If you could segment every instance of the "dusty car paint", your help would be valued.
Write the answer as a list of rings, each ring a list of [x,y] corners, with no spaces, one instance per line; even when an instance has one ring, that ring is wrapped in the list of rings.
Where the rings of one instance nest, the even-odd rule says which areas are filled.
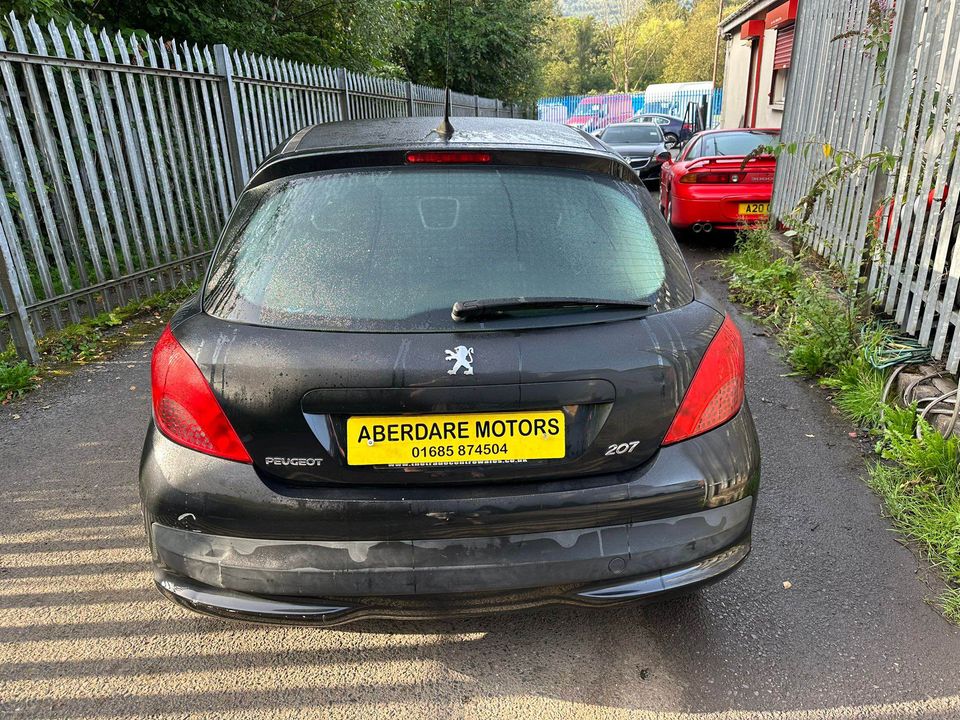
[[[709,297],[697,294],[684,268],[647,309],[599,309],[588,314],[506,318],[463,327],[448,318],[408,332],[342,332],[275,327],[220,319],[207,314],[199,296],[186,303],[170,322],[171,332],[201,373],[253,462],[249,465],[203,454],[171,441],[151,422],[141,462],[141,495],[159,586],[170,598],[200,611],[277,622],[340,622],[362,616],[423,616],[555,602],[602,604],[641,598],[712,580],[733,569],[747,556],[759,477],[759,449],[747,404],[731,420],[694,438],[661,448],[661,442],[724,316]],[[563,459],[487,465],[357,466],[347,463],[343,433],[350,415],[417,414],[563,408],[568,435]],[[439,144],[425,121],[340,124],[298,135],[254,173],[247,190],[292,174],[403,163],[409,148]],[[530,122],[463,121],[455,142],[488,150],[494,164],[566,168],[609,175],[641,188],[639,179],[621,159],[584,133]],[[637,200],[670,262],[683,262],[647,194],[638,191]],[[471,373],[449,373],[448,353],[454,347],[470,348]]]

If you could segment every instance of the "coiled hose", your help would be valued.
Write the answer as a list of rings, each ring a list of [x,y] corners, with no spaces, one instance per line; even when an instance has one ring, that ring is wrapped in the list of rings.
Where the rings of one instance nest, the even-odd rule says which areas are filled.
[[[960,402],[958,402],[958,388],[932,397],[915,398],[915,390],[925,382],[950,375],[947,371],[935,371],[921,376],[907,385],[901,395],[901,402],[906,407],[916,407],[920,420],[927,420],[930,415],[948,415],[949,420],[942,432],[943,437],[948,437],[953,433],[960,415]],[[885,402],[897,378],[906,368],[926,361],[930,356],[929,351],[911,339],[900,336],[894,336],[890,344],[883,343],[880,350],[873,352],[865,352],[868,361],[877,369],[894,368],[884,387],[881,401]],[[917,423],[916,432],[917,439],[922,439],[921,423]],[[894,357],[899,358],[899,362],[889,362]]]
[[[877,323],[873,326],[865,326],[861,332],[862,343],[867,361],[878,370],[882,370],[900,365],[918,364],[929,360],[931,356],[928,348],[912,338],[899,332],[898,326],[892,321],[885,320]],[[867,338],[868,334],[875,334],[878,330],[884,339],[878,342]]]

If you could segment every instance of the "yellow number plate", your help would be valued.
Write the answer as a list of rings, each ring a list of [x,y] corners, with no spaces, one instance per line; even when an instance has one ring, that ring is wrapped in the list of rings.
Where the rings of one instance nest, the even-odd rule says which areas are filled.
[[[347,460],[349,465],[398,465],[483,463],[561,458],[565,456],[565,419],[562,410],[525,412],[435,415],[395,417],[355,416],[347,419]]]
[[[769,203],[740,203],[738,213],[742,216],[767,216],[769,213]]]

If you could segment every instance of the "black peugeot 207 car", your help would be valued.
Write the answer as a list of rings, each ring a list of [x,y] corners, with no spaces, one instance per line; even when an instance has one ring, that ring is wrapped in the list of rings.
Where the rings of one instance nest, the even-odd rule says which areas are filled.
[[[141,497],[158,586],[169,598],[198,611],[259,621],[333,624],[363,617],[426,617],[558,603],[609,605],[692,588],[730,572],[748,555],[759,472],[759,446],[744,395],[744,352],[738,330],[720,307],[696,289],[675,242],[639,179],[622,158],[579,129],[530,121],[456,118],[453,135],[435,131],[436,118],[322,124],[297,133],[255,171],[226,225],[200,292],[176,313],[155,347],[152,363],[153,413],[141,461]]]

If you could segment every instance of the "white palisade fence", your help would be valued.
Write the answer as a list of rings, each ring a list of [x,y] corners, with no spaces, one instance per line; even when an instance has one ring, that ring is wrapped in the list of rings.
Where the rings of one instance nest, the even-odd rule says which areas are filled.
[[[42,28],[32,20],[22,24],[12,13],[0,33],[0,344],[12,337],[20,356],[36,360],[36,337],[69,323],[199,277],[234,200],[252,171],[281,142],[305,126],[342,120],[443,114],[444,90],[235,51],[225,46],[203,47],[169,40],[120,36],[52,24]],[[452,111],[455,115],[520,117],[518,108],[498,100],[453,92]]]
[[[811,239],[815,251],[852,271],[869,273],[869,287],[881,305],[905,330],[927,345],[955,374],[960,366],[958,287],[960,283],[960,245],[957,241],[960,180],[956,159],[960,124],[960,0],[802,0],[781,140],[814,146],[821,143],[862,156],[883,151],[897,157],[896,168],[890,173],[856,174],[817,204],[811,219],[815,229]],[[783,220],[815,180],[833,161],[817,150],[808,154],[780,155],[772,205],[772,216]],[[884,53],[877,39],[888,32],[889,44]]]

